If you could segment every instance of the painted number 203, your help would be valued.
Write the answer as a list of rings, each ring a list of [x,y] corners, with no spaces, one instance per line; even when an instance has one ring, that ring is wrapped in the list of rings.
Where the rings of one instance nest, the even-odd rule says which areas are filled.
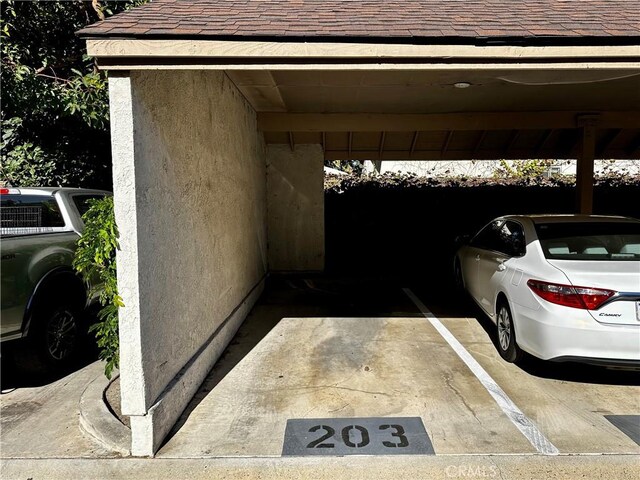
[[[366,447],[370,442],[370,435],[368,429],[360,425],[349,425],[343,428],[340,433],[340,437],[336,437],[336,431],[331,426],[325,425],[316,425],[309,428],[309,433],[314,433],[318,432],[322,435],[309,443],[306,448],[312,449],[317,448],[335,448],[334,440],[340,438],[343,444],[350,448],[359,448]],[[377,429],[383,433],[388,433],[389,439],[381,441],[383,446],[389,448],[403,448],[409,446],[409,441],[402,426],[397,424],[382,424]]]

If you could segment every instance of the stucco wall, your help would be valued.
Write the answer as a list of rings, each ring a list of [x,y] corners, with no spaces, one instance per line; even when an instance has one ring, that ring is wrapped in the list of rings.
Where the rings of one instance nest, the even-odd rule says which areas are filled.
[[[121,233],[121,250],[118,254],[118,282],[125,306],[120,313],[122,409],[125,414],[132,415],[133,454],[149,454],[173,424],[204,376],[230,339],[257,296],[267,268],[265,147],[261,135],[257,130],[255,112],[224,73],[209,71],[131,72],[130,77],[112,78],[110,84],[113,144],[116,217]]]
[[[267,150],[268,220],[268,232],[269,246],[268,251],[269,269],[275,271],[319,271],[324,269],[324,213],[323,164],[324,156],[320,145],[296,145],[293,151],[288,145],[268,145]]]

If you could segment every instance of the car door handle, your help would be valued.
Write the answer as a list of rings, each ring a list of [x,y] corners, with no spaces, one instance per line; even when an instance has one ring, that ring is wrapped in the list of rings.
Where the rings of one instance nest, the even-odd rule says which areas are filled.
[[[506,267],[502,261],[498,263],[497,269],[498,271],[502,271],[506,270]]]

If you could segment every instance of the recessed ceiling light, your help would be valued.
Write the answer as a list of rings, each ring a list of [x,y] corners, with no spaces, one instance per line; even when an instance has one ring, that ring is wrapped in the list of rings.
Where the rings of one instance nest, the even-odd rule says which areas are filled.
[[[454,83],[454,87],[461,89],[463,89],[467,88],[471,86],[471,83],[467,82],[456,82],[458,83]]]

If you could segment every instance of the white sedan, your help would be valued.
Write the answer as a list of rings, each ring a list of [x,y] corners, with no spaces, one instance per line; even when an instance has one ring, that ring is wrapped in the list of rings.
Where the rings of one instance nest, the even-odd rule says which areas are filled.
[[[576,361],[608,365],[640,365],[640,220],[625,217],[573,215],[514,215],[500,217],[490,222],[456,252],[454,266],[457,281],[497,326],[497,345],[500,355],[509,362],[517,362],[524,351],[543,360]]]

